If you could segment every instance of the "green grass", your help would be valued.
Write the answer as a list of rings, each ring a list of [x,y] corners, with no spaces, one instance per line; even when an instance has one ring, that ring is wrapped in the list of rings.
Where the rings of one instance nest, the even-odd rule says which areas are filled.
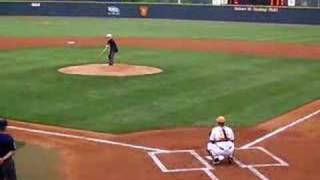
[[[217,22],[203,21],[191,21],[139,19],[83,18],[49,17],[3,17],[0,17],[0,36],[102,36],[108,33],[112,33],[118,37],[129,37],[180,38],[213,39],[230,39],[239,40],[262,41],[294,42],[301,43],[312,43],[316,44],[320,43],[320,26],[286,25],[268,24],[246,23]]]
[[[12,51],[0,51],[0,79],[1,83],[0,94],[0,105],[1,115],[26,121],[115,133],[119,133],[185,126],[204,126],[211,125],[214,118],[219,115],[226,115],[232,126],[249,126],[282,113],[319,97],[320,81],[319,83],[320,63],[316,61],[267,59],[269,58],[205,53],[164,51],[129,48],[123,47],[119,58],[127,63],[154,66],[162,68],[164,72],[158,75],[125,78],[103,77],[83,77],[72,75],[62,75],[57,72],[58,68],[70,65],[95,62],[94,57],[100,49],[92,48],[38,49],[28,49]]]

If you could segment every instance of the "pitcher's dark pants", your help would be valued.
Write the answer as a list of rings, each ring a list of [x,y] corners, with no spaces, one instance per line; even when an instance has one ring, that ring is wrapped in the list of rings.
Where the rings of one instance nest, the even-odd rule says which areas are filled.
[[[110,49],[108,57],[108,63],[111,67],[114,63],[114,59],[116,52],[115,51],[111,51]]]
[[[0,180],[17,180],[15,166],[15,164],[12,158],[11,158],[7,160],[0,166]]]

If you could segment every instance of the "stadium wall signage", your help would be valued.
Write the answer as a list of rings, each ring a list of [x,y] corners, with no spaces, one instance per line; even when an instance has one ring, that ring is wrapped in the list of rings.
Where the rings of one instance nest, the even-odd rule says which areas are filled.
[[[148,18],[171,19],[203,20],[226,21],[257,22],[276,23],[299,24],[320,24],[320,9],[304,8],[280,7],[258,6],[222,6],[200,5],[183,5],[161,4],[143,4],[117,3],[89,2],[36,2],[0,2],[0,15],[25,16],[73,16],[117,18]]]

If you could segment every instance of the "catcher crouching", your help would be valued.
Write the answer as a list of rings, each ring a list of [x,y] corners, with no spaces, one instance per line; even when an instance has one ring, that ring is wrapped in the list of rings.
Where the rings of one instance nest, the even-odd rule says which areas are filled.
[[[216,165],[217,164],[218,164],[225,159],[231,164],[233,161],[234,152],[235,148],[234,143],[235,137],[234,139],[234,134],[231,128],[226,126],[225,125],[226,120],[223,116],[219,116],[216,120],[216,122],[217,126],[213,127],[210,133],[209,138],[209,142],[207,145],[207,150],[209,154],[212,158],[212,164]]]

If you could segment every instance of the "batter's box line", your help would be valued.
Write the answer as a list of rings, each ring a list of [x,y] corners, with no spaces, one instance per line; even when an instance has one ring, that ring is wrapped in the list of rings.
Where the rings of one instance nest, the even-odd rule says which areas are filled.
[[[240,168],[247,169],[250,171],[261,180],[269,180],[269,178],[268,178],[258,170],[255,168],[272,167],[288,167],[289,165],[288,163],[275,155],[266,149],[260,146],[257,146],[253,147],[239,148],[236,150],[248,150],[252,149],[259,150],[265,153],[278,163],[260,164],[249,164],[247,165],[243,163],[238,159],[234,158],[234,161]]]
[[[208,175],[211,180],[218,180],[218,179],[211,171],[211,170],[215,169],[194,150],[174,150],[172,151],[160,151],[148,152],[149,155],[154,162],[160,169],[161,171],[165,173],[184,172],[198,171],[202,171]],[[162,154],[172,154],[175,153],[189,153],[199,161],[204,167],[200,168],[184,168],[172,169],[168,169],[161,161],[157,156],[157,155]]]
[[[108,144],[120,146],[130,148],[142,150],[147,151],[152,151],[148,154],[151,156],[152,152],[159,153],[165,153],[176,152],[174,151],[166,150],[138,145],[130,144],[119,142],[102,139],[70,134],[59,132],[49,131],[37,129],[20,127],[16,126],[9,126],[8,128],[20,131],[43,135],[60,137],[64,138],[77,139],[92,142],[104,144]],[[320,109],[316,111],[287,125],[280,128],[257,139],[239,148],[244,149],[251,148],[255,145],[272,137],[282,132],[303,122],[320,113]],[[269,180],[265,176],[258,171],[255,167],[249,165],[247,168],[253,173],[258,176],[262,180]],[[198,168],[207,174],[212,180],[218,179],[211,171],[213,168],[209,165],[212,168],[209,168],[205,165],[205,168]],[[193,151],[198,160],[203,163],[203,164],[208,164],[202,157],[193,150],[186,150],[189,151]],[[181,151],[187,151],[185,150],[178,150]],[[159,162],[157,165],[160,166]]]
[[[241,162],[237,159],[235,157],[235,161],[241,168],[256,167],[267,167],[284,166],[289,166],[289,164],[285,161],[280,158],[269,151],[263,147],[259,146],[254,146],[256,147],[251,147],[247,148],[237,149],[238,151],[241,150],[259,150],[263,152],[269,156],[278,163],[255,164],[245,164]]]
[[[269,151],[264,148],[259,146],[255,146],[255,145],[260,143],[277,135],[285,131],[290,128],[294,127],[308,120],[312,117],[318,115],[320,112],[320,108],[312,113],[305,116],[292,122],[273,131],[264,135],[264,136],[258,138],[253,141],[248,143],[238,148],[243,150],[253,148],[259,149],[263,151],[280,163],[273,165],[276,166],[289,166],[289,164],[283,160],[273,154]],[[264,167],[268,167],[272,166],[270,164],[254,165],[245,165],[241,162],[239,160],[235,159],[235,161],[240,167],[247,168],[261,180],[269,180],[269,178],[268,178],[255,168]]]

